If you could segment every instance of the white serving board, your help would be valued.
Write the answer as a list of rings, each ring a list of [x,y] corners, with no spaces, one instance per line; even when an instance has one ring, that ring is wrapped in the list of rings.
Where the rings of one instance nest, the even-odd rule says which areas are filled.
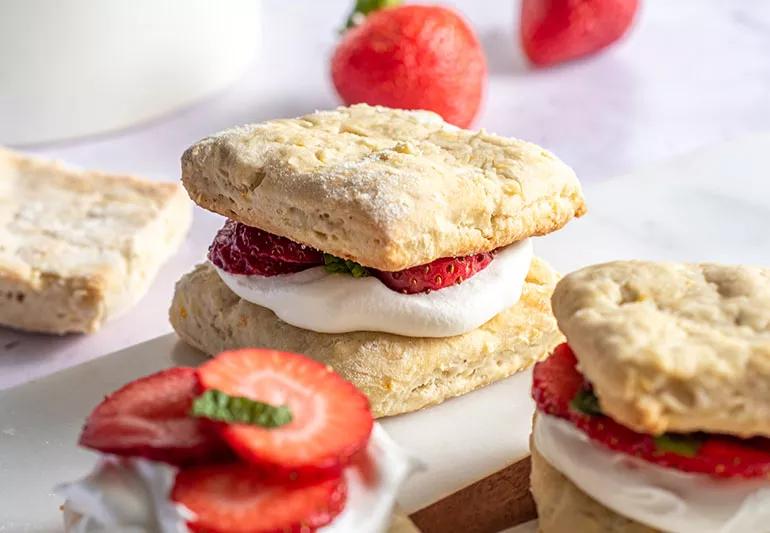
[[[770,165],[770,134],[718,146],[625,177],[585,187],[590,213],[567,228],[536,243],[537,252],[564,272],[594,262],[620,258],[703,260],[770,265],[770,180],[766,179]],[[0,394],[0,531],[50,531],[58,525],[58,500],[50,490],[59,481],[76,478],[87,471],[94,457],[75,446],[80,425],[90,409],[103,395],[133,378],[174,364],[197,364],[202,356],[168,335]],[[391,435],[425,462],[427,469],[413,478],[401,496],[401,504],[410,513],[522,458],[526,453],[532,405],[529,399],[529,372],[439,406],[383,421]],[[144,311],[164,317],[166,309]]]

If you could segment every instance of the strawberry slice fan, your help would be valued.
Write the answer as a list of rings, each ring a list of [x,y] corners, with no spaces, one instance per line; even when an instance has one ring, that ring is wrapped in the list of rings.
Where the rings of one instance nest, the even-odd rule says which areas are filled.
[[[701,473],[723,478],[756,478],[770,475],[770,439],[759,437],[743,439],[727,435],[704,433],[679,434],[667,433],[656,436],[638,433],[623,426],[602,413],[597,399],[590,385],[577,369],[577,360],[567,344],[561,344],[546,361],[537,364],[534,369],[532,395],[540,411],[569,421],[597,443],[618,452],[624,453],[661,466],[688,472]]]
[[[366,268],[357,263],[332,256],[293,241],[229,219],[215,237],[209,249],[209,260],[216,266],[232,274],[257,275],[268,277],[298,272],[323,265],[328,272],[347,272],[355,277],[374,276],[391,290],[405,294],[427,293],[461,283],[486,268],[494,259],[495,251],[479,253],[466,256],[440,258],[430,263],[392,272]]]
[[[367,445],[374,425],[367,397],[325,365],[300,355],[269,350],[245,349],[223,353],[198,368],[172,368],[135,381],[108,396],[89,416],[80,438],[80,445],[108,454],[149,459],[179,466],[171,496],[172,500],[185,506],[195,516],[188,524],[193,531],[221,532],[246,531],[310,531],[328,524],[344,509],[347,491],[343,470]],[[311,251],[298,250],[258,233],[251,233],[260,243],[247,242],[248,250],[269,248],[271,253],[301,261],[313,256]],[[226,231],[238,234],[231,225]]]

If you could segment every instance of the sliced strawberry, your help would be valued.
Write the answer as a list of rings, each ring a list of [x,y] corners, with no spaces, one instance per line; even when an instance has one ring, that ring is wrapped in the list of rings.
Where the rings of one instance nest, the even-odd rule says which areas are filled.
[[[467,256],[440,258],[430,263],[395,272],[379,271],[374,271],[375,276],[392,290],[406,294],[429,292],[461,283],[487,267],[493,259],[494,252],[485,252]]]
[[[557,416],[562,416],[569,411],[569,404],[582,387],[585,381],[583,377],[576,369],[577,359],[567,343],[563,343],[555,348],[553,352],[546,360],[536,363],[533,372],[533,378],[532,395],[539,409],[545,413]]]
[[[229,219],[215,237],[209,249],[209,260],[219,268],[235,274],[270,276],[298,272],[314,266],[323,264],[323,257],[321,252],[307,246],[244,224]]]
[[[188,416],[192,402],[198,391],[196,369],[180,367],[165,370],[129,383],[107,397],[96,407],[87,420],[79,441],[82,446],[113,454],[125,456],[139,456],[178,465],[185,465],[209,461],[229,455],[228,449],[216,433],[209,429],[206,422]]]
[[[287,405],[293,415],[290,423],[277,428],[265,428],[243,424],[218,424],[219,433],[243,459],[266,468],[298,476],[309,476],[339,469],[347,464],[354,454],[366,446],[373,424],[368,399],[350,383],[344,380],[330,368],[301,355],[263,349],[244,349],[223,353],[201,366],[198,372],[200,382],[205,389],[218,389],[230,395],[245,397],[278,406]]]
[[[189,525],[193,531],[212,533],[291,533],[310,532],[331,522],[344,508],[346,497],[346,486],[343,477],[336,475],[311,482],[297,483],[281,483],[269,480],[262,472],[246,465],[232,464],[195,467],[178,472],[171,498],[189,509],[196,515]]]
[[[702,433],[684,434],[665,434],[663,438],[668,441],[689,443],[692,453],[676,453],[661,447],[661,438],[632,431],[604,415],[589,415],[577,410],[570,405],[580,391],[590,390],[590,386],[578,370],[575,356],[566,344],[561,344],[548,359],[536,365],[534,369],[532,394],[539,409],[548,414],[569,420],[596,442],[613,449],[665,467],[674,468],[682,471],[703,473],[721,477],[737,477],[750,478],[770,475],[770,439],[759,437],[743,439],[727,435]]]

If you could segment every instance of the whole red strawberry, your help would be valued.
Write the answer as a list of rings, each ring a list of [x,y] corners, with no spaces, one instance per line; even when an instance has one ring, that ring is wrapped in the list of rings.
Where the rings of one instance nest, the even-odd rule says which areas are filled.
[[[339,95],[346,104],[365,103],[404,109],[423,109],[436,112],[448,122],[461,127],[469,126],[479,110],[486,83],[487,69],[485,56],[473,31],[460,15],[444,6],[406,5],[375,11],[366,16],[362,23],[345,33],[334,54],[331,67],[333,81]]]
[[[523,0],[520,23],[522,45],[527,56],[534,65],[543,66],[559,63],[591,54],[609,45],[620,38],[630,27],[638,7],[638,0]]]

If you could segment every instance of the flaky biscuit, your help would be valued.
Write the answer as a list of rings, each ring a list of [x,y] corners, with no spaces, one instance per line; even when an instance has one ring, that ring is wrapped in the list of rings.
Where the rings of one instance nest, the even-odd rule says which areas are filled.
[[[31,331],[61,334],[72,332],[91,332],[99,328],[105,319],[129,307],[145,293],[161,264],[178,246],[191,223],[191,206],[182,188],[176,184],[155,183],[131,176],[119,176],[67,168],[55,162],[32,158],[0,148],[0,325]]]
[[[266,347],[305,354],[330,365],[369,396],[375,416],[387,416],[416,410],[474,390],[526,368],[545,357],[562,338],[551,315],[549,298],[557,277],[550,267],[537,258],[533,262],[519,303],[500,314],[479,328],[463,335],[445,338],[414,338],[379,332],[359,332],[339,334],[326,334],[300,329],[281,321],[269,309],[246,302],[229,290],[209,263],[199,265],[178,282],[170,312],[171,324],[183,340],[209,354],[241,347]]]
[[[647,433],[704,431],[742,436],[761,435],[770,436],[770,269],[710,264],[686,264],[622,261],[588,267],[565,277],[557,286],[552,301],[558,323],[576,354],[583,372],[593,384],[603,410],[623,425]]]
[[[655,533],[658,531],[645,525],[620,515],[591,498],[561,473],[550,465],[538,451],[531,438],[531,491],[537,507],[539,532],[544,533]]]
[[[572,170],[546,150],[527,142],[451,127],[434,113],[358,105],[292,119],[277,120],[228,130],[200,141],[185,152],[182,159],[182,180],[192,199],[203,207],[242,222],[377,269],[395,271],[447,257],[491,250],[533,235],[551,233],[585,210],[580,186]]]

